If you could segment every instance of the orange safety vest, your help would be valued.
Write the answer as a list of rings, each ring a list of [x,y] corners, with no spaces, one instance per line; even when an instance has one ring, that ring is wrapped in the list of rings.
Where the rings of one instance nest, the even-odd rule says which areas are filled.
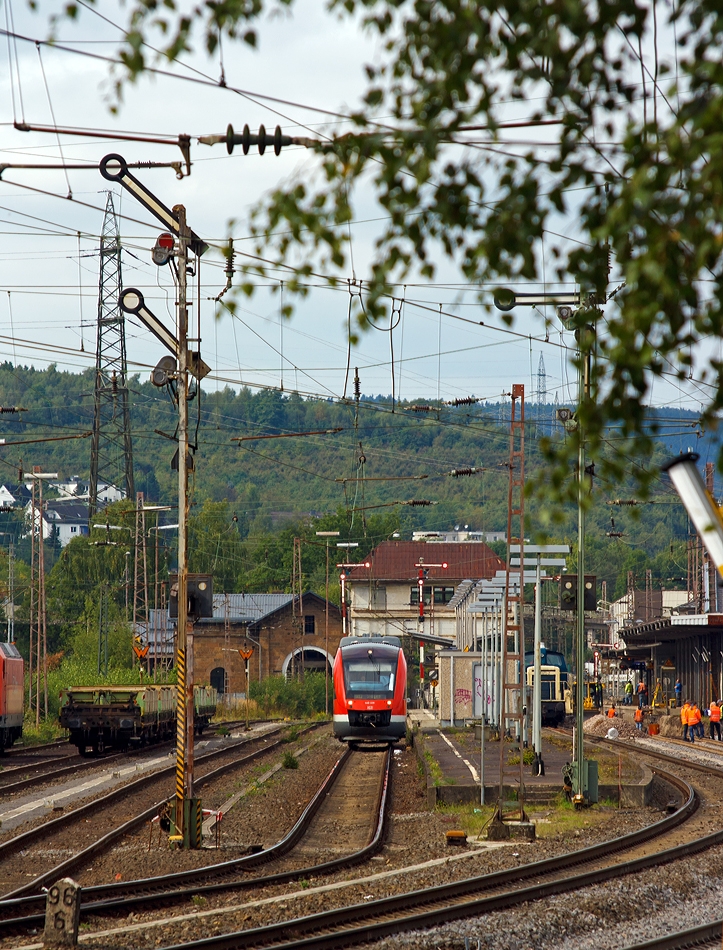
[[[700,710],[697,706],[692,706],[688,713],[688,725],[697,725],[701,721],[702,717]]]
[[[711,722],[720,722],[721,718],[721,707],[715,703],[713,701],[710,706],[709,717]]]
[[[689,721],[688,717],[691,707],[687,702],[681,709],[680,717],[682,725],[688,725]]]
[[[614,708],[610,708],[607,714],[608,718],[614,718],[616,715]]]
[[[636,722],[642,722],[644,714],[643,713],[643,709],[639,708],[635,710],[634,718]]]

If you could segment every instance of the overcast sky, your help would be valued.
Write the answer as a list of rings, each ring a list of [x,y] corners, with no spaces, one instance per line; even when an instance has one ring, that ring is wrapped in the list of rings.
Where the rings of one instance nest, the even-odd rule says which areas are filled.
[[[129,161],[178,161],[181,153],[173,146],[81,138],[14,131],[13,117],[33,123],[132,131],[153,135],[221,133],[230,121],[236,128],[280,125],[289,134],[325,134],[334,120],[301,105],[343,112],[356,105],[363,88],[362,64],[376,58],[375,44],[352,23],[327,15],[316,0],[300,0],[290,13],[262,23],[258,52],[241,43],[224,47],[227,84],[299,104],[284,105],[169,78],[147,76],[125,90],[124,103],[117,118],[107,110],[111,84],[108,64],[44,46],[40,58],[34,43],[0,44],[0,161],[7,163],[50,162],[61,159],[97,163],[107,152],[119,152]],[[98,271],[97,247],[107,184],[95,168],[77,172],[6,169],[0,186],[0,358],[77,370],[94,364]],[[570,338],[551,331],[548,342],[505,335],[499,315],[483,313],[449,266],[443,266],[433,287],[409,281],[401,322],[393,336],[397,395],[420,400],[471,395],[494,399],[520,381],[534,391],[540,355],[544,355],[549,399],[568,405],[575,401],[574,371],[566,365]],[[348,294],[344,288],[316,287],[281,330],[278,296],[263,288],[239,309],[236,320],[212,302],[225,283],[221,253],[214,246],[203,259],[201,303],[202,353],[214,371],[206,385],[211,389],[229,382],[277,386],[322,395],[342,395],[347,358],[346,325]],[[301,173],[306,179],[314,175],[317,159],[296,147],[279,156],[237,152],[229,158],[223,145],[207,147],[193,143],[191,176],[179,182],[170,168],[134,171],[168,206],[183,202],[192,229],[217,246],[226,239],[231,218],[237,250],[251,250],[247,227],[248,209],[267,191]],[[129,195],[117,193],[124,253],[124,284],[141,288],[158,316],[171,323],[173,292],[168,270],[150,263],[150,249],[160,228]],[[359,366],[363,393],[388,395],[391,391],[390,334],[371,331],[351,353],[351,367]],[[61,26],[58,39],[83,50],[107,56],[115,53],[120,31],[85,9],[78,23]],[[364,279],[373,243],[381,228],[380,210],[363,191],[354,207],[358,220],[352,228],[354,268],[343,276]],[[162,347],[133,321],[128,326],[129,370],[145,373],[163,354]],[[36,16],[15,0],[13,25],[18,33],[41,38],[47,35],[47,5]],[[653,401],[696,408],[696,392],[680,393],[675,386],[659,383]],[[539,315],[520,311],[514,329],[539,336],[543,325]],[[220,74],[220,62],[198,54],[187,61],[216,80]],[[100,1],[98,10],[117,23],[127,14],[117,3]],[[438,313],[442,311],[497,325],[501,330],[473,326]],[[19,67],[11,90],[9,59],[16,47]],[[522,117],[527,105],[511,106],[507,119]],[[53,193],[49,195],[19,188],[20,184]],[[75,201],[67,201],[68,181]],[[193,75],[176,65],[178,75]]]

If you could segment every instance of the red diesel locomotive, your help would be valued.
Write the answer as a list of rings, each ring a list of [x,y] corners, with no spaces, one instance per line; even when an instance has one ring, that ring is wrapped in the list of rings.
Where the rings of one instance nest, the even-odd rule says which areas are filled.
[[[333,672],[334,693],[333,722],[334,734],[340,741],[393,743],[404,737],[406,730],[407,663],[398,637],[364,636],[342,638],[334,661]]]
[[[0,642],[0,752],[14,743],[22,735],[24,688],[24,662],[19,652],[13,643]]]

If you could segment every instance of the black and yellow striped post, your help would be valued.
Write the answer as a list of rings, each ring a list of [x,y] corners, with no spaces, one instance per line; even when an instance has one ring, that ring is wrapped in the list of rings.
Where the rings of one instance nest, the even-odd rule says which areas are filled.
[[[185,662],[186,664],[185,650],[178,647],[176,655],[177,689],[176,724],[176,776],[175,793],[176,799],[175,826],[172,837],[177,842],[179,836],[183,841],[184,835],[184,809],[186,774],[186,698],[185,693],[186,671]]]
[[[193,793],[193,702],[188,703],[188,689],[192,690],[192,655],[188,656],[188,592],[187,588],[188,570],[188,457],[189,447],[188,424],[188,387],[189,375],[187,342],[188,334],[187,267],[190,233],[186,223],[185,207],[177,205],[173,210],[179,224],[177,254],[178,292],[178,372],[177,376],[178,420],[178,543],[176,668],[177,672],[176,816],[171,842],[187,848],[191,846],[190,824],[188,814],[188,803]]]

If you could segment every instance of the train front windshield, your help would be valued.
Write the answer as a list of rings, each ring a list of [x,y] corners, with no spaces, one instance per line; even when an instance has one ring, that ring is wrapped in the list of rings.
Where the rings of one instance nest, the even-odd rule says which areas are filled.
[[[392,699],[394,694],[397,667],[398,651],[380,648],[367,648],[362,645],[344,649],[342,658],[346,695],[348,699]]]

